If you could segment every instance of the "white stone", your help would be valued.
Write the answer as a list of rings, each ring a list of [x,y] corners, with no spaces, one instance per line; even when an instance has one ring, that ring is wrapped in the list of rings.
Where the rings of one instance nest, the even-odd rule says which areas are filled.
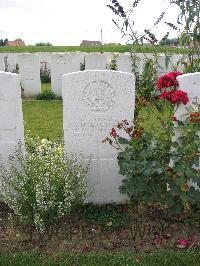
[[[85,53],[77,52],[73,52],[75,53],[71,53],[72,59],[72,71],[70,72],[76,72],[81,70],[81,64],[84,64],[85,57]]]
[[[0,53],[0,71],[5,71],[4,57],[4,54],[2,53]]]
[[[177,79],[179,83],[179,88],[184,91],[188,94],[189,102],[187,105],[182,105],[184,104],[179,105],[179,106],[175,114],[175,115],[179,121],[180,120],[184,121],[184,114],[187,114],[187,108],[190,106],[194,106],[193,102],[199,101],[198,102],[200,105],[200,72],[195,72],[197,73],[193,73],[182,75],[177,77]],[[190,185],[191,185],[195,187],[196,189],[198,188],[196,184],[194,184],[191,180]],[[199,170],[200,168],[200,159],[199,161]],[[200,136],[200,131],[199,133],[199,138]]]
[[[41,92],[40,70],[39,56],[38,54],[25,53],[18,56],[19,70],[20,77],[21,81],[21,85],[23,90],[23,95],[26,97],[31,97],[35,96]]]
[[[132,55],[124,54],[120,54],[117,58],[117,70],[120,71],[128,73],[132,73],[132,66],[133,62],[131,56]]]
[[[62,77],[64,74],[80,71],[80,65],[83,59],[82,58],[78,53],[53,53],[51,63],[52,63],[51,68],[51,79],[52,91],[58,96],[62,96]]]
[[[87,54],[85,57],[85,69],[88,70],[106,70],[106,66],[107,60],[105,55],[96,53],[90,53],[92,54]]]
[[[18,74],[14,74],[2,72],[0,72],[0,164],[7,167],[8,161],[8,157],[9,153],[14,154],[15,148],[19,141],[24,142],[24,133],[23,122],[22,107],[21,94],[20,79]]]
[[[135,98],[135,79],[134,75],[115,71],[105,70],[107,71],[83,71],[65,75],[63,77],[63,109],[64,123],[63,121],[64,130],[65,148],[67,153],[81,153],[90,158],[91,155],[90,169],[87,182],[88,186],[89,202],[100,203],[123,202],[126,198],[120,194],[119,189],[123,177],[118,174],[117,151],[110,145],[102,142],[109,134],[114,126],[121,120],[126,119],[131,122],[134,120]]]
[[[15,53],[7,53],[5,54],[4,55],[4,59],[5,71],[7,72],[16,73],[17,58],[17,54]]]

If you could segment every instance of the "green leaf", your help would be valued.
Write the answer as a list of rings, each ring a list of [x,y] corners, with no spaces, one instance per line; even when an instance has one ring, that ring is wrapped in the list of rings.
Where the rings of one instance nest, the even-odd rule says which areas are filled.
[[[129,144],[130,141],[122,137],[119,137],[118,140],[119,144]]]

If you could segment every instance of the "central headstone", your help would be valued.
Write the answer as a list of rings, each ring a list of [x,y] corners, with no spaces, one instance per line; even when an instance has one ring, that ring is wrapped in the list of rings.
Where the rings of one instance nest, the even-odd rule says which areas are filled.
[[[63,92],[64,126],[65,148],[67,153],[71,152],[76,153],[82,153],[90,159],[90,169],[87,182],[89,196],[88,201],[95,203],[108,203],[115,202],[119,203],[124,201],[125,197],[120,194],[119,189],[123,177],[118,174],[117,151],[111,145],[102,143],[102,142],[109,134],[114,126],[120,121],[126,119],[131,122],[134,118],[135,98],[135,77],[131,74],[114,71],[100,71],[85,71],[68,74],[63,76]]]

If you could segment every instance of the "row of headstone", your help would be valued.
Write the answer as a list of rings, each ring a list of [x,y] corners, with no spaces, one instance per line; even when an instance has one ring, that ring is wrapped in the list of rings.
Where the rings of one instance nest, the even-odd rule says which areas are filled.
[[[158,77],[166,73],[174,70],[178,65],[178,70],[182,72],[183,68],[179,63],[182,57],[181,55],[174,55],[169,59],[166,65],[166,56],[161,54],[157,58],[152,54],[147,54],[139,53],[132,55],[129,53],[119,54],[115,54],[107,52],[102,54],[98,53],[89,53],[75,52],[73,53],[47,53],[31,54],[33,53],[18,54],[14,53],[0,54],[0,70],[8,72],[16,72],[16,67],[18,63],[18,71],[20,75],[22,88],[25,97],[32,97],[41,92],[40,72],[47,72],[51,78],[52,91],[58,96],[62,96],[62,76],[65,74],[75,72],[82,70],[103,70],[110,69],[110,61],[115,59],[115,70],[128,73],[134,73],[138,75],[142,74],[146,60],[151,59],[155,61],[157,66],[157,73]]]
[[[111,129],[121,120],[126,119],[131,122],[134,118],[135,100],[135,76],[131,74],[115,71],[110,71],[101,70],[97,71],[88,71],[65,74],[62,79],[63,109],[63,126],[66,152],[81,153],[90,161],[90,166],[87,180],[88,196],[88,201],[95,203],[108,203],[115,202],[120,203],[126,200],[119,192],[118,188],[122,181],[123,177],[118,174],[117,151],[108,144],[103,144],[102,140],[107,137]],[[20,82],[19,75],[10,73],[0,72],[0,164],[7,165],[8,161],[8,155],[14,153],[15,147],[20,139],[22,143],[24,139]],[[186,91],[191,101],[197,97],[200,98],[200,73],[181,75],[178,79],[182,90]],[[179,106],[176,115],[179,119],[185,111],[185,106]],[[25,69],[29,67],[30,62],[27,61]],[[25,73],[30,70],[24,69]],[[25,58],[20,59],[25,61]]]

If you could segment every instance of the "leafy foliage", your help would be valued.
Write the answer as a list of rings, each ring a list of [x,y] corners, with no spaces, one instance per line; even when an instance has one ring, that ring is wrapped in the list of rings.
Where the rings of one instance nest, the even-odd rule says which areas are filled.
[[[37,95],[36,99],[39,100],[52,100],[56,98],[56,96],[54,92],[47,90],[44,91]]]
[[[129,212],[128,214],[128,209],[126,205],[105,205],[101,206],[95,205],[86,205],[84,209],[84,215],[87,221],[92,222],[94,222],[99,226],[105,231],[113,231],[125,227],[130,223],[131,219]]]
[[[191,181],[200,185],[200,179],[198,167],[199,163],[199,149],[200,141],[199,139],[200,125],[197,114],[200,113],[193,113],[193,110],[188,110],[187,118],[183,121],[179,120],[173,121],[172,117],[173,113],[173,108],[170,102],[163,101],[159,101],[155,105],[151,104],[141,109],[138,115],[137,128],[134,130],[132,126],[130,127],[126,121],[118,124],[116,130],[112,128],[111,137],[106,139],[111,145],[119,150],[118,157],[118,162],[120,170],[119,173],[124,176],[120,190],[121,194],[127,194],[133,203],[137,205],[142,204],[159,204],[167,206],[168,210],[173,213],[179,213],[183,211],[191,211],[194,204],[200,204],[200,191],[189,185]],[[129,139],[120,137],[120,130],[124,130],[129,135]],[[177,136],[177,132],[181,133]]]

